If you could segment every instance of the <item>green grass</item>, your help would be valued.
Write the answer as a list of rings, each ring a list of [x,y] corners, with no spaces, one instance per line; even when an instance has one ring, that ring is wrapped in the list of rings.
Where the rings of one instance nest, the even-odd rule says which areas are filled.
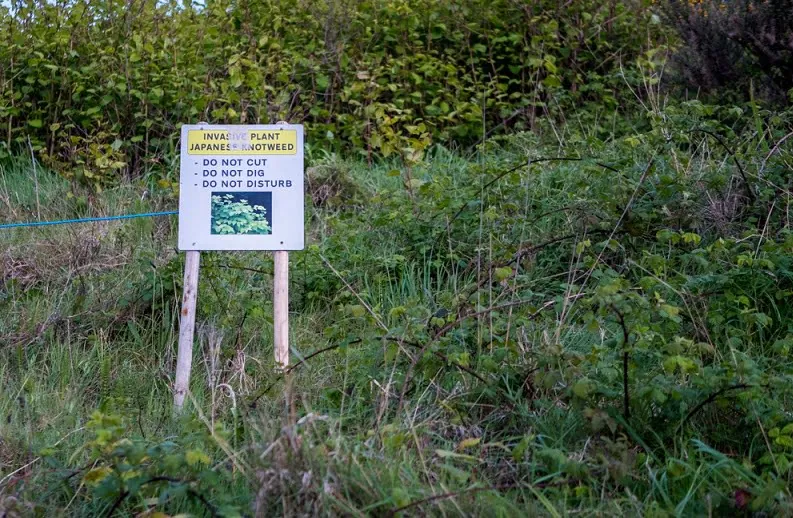
[[[287,378],[273,370],[271,260],[267,253],[203,253],[194,363],[187,415],[174,417],[171,406],[183,258],[177,251],[175,217],[0,230],[0,508],[41,515],[134,515],[150,508],[170,513],[384,515],[402,509],[405,515],[676,516],[790,511],[788,450],[791,364],[785,348],[791,316],[784,302],[791,281],[787,222],[770,193],[728,225],[717,226],[706,206],[734,178],[719,150],[676,142],[644,176],[659,135],[648,130],[643,143],[569,141],[564,153],[526,134],[498,140],[471,158],[439,148],[409,170],[397,163],[368,164],[332,156],[311,158],[308,249],[291,254],[291,358],[301,364]],[[0,167],[0,222],[58,219],[173,209],[176,195],[155,182],[126,183],[93,195],[20,158]],[[540,163],[490,182],[526,159],[565,154],[600,161],[617,173],[592,160]],[[623,327],[629,334],[630,417],[623,416]],[[746,169],[753,170],[763,158],[746,154]],[[759,220],[768,222],[764,233],[751,232]],[[136,456],[137,448],[167,448]],[[406,188],[407,174],[423,183]],[[664,232],[684,237],[673,243]]]

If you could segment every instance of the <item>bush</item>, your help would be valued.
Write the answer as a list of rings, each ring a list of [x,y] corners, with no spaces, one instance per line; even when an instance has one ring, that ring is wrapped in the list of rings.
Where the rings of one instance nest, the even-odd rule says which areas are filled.
[[[41,0],[16,1],[14,11],[0,5],[0,118],[0,147],[28,150],[28,140],[50,166],[81,182],[102,185],[165,163],[174,152],[179,124],[191,122],[234,123],[305,122],[311,145],[335,151],[352,149],[367,156],[402,154],[409,157],[416,141],[475,143],[487,130],[530,127],[536,116],[583,102],[612,107],[619,105],[623,85],[619,62],[632,62],[646,44],[647,10],[638,2],[604,4],[590,0],[568,3],[562,9],[552,0],[531,3],[483,0],[352,0],[235,2],[215,0],[200,8],[189,2],[145,2],[132,11],[123,3],[102,0],[86,3],[55,4]]]
[[[679,50],[674,60],[682,81],[686,86],[710,91],[734,90],[746,96],[752,87],[769,100],[784,102],[793,86],[793,0],[742,0],[731,2],[716,0],[695,1],[677,0],[666,0],[662,5],[667,18],[680,35],[684,45]]]
[[[118,511],[124,512],[189,509],[196,516],[240,516],[239,509],[241,502],[230,490],[236,483],[233,475],[223,462],[219,463],[212,456],[223,455],[214,441],[227,434],[219,427],[211,435],[202,424],[194,420],[185,422],[186,430],[178,440],[152,441],[134,435],[128,422],[119,415],[96,410],[85,425],[89,433],[86,441],[74,452],[55,447],[42,449],[41,455],[55,472],[66,467],[61,464],[61,457],[70,453],[70,460],[80,459],[87,461],[64,479],[55,478],[50,489],[52,498],[37,509],[37,513],[46,513],[59,498],[78,497],[69,484],[78,484],[87,490],[80,495],[89,514],[112,516]],[[109,400],[107,407],[116,403]]]

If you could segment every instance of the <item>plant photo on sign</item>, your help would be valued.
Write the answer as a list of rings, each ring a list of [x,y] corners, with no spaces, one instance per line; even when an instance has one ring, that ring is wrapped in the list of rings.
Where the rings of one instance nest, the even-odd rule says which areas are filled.
[[[271,219],[272,201],[272,192],[213,192],[211,199],[211,233],[215,235],[267,235],[272,233]]]

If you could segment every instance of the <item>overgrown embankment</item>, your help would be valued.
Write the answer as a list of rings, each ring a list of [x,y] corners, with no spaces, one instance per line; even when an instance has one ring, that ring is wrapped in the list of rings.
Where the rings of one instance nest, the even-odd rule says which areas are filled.
[[[470,158],[434,146],[425,159],[406,166],[327,157],[310,159],[309,248],[291,255],[294,367],[288,380],[272,371],[270,259],[259,253],[206,253],[203,260],[191,415],[172,421],[170,395],[182,260],[175,252],[173,221],[165,219],[2,233],[1,293],[2,503],[22,513],[131,514],[150,510],[212,514],[392,514],[566,514],[693,515],[791,511],[791,311],[793,238],[789,229],[791,113],[713,107],[696,102],[662,107],[653,96],[651,117],[630,137],[603,141],[592,131],[547,126],[548,139],[527,133],[491,140]],[[5,220],[171,208],[175,202],[170,188],[134,183],[84,198],[68,196],[71,187],[40,170],[32,186],[30,166],[3,167],[0,196]]]

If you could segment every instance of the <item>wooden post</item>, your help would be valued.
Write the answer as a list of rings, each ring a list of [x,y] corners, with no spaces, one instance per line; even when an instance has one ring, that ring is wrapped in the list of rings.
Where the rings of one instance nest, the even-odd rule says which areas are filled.
[[[185,397],[189,387],[191,369],[197,294],[198,287],[200,256],[200,251],[187,251],[184,275],[184,287],[180,320],[180,327],[174,388],[174,411],[178,414],[182,409]]]
[[[289,346],[288,303],[289,298],[288,291],[288,270],[289,260],[287,251],[274,251],[274,313],[273,317],[274,327],[274,347],[275,361],[278,368],[283,369],[287,368],[289,364]]]

